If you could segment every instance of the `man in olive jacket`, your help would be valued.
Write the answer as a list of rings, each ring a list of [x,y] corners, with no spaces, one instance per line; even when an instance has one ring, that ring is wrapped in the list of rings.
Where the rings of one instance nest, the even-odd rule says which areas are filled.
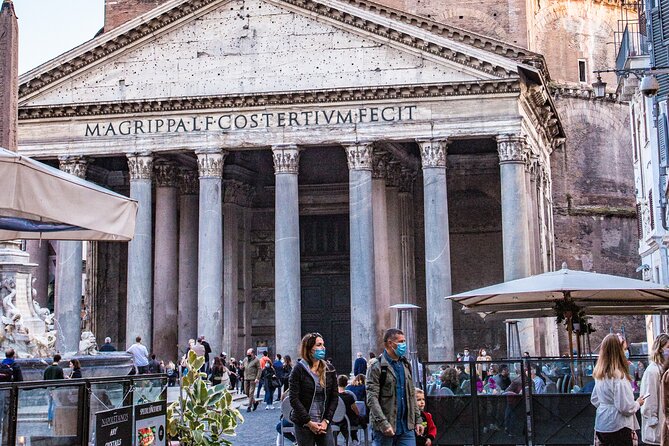
[[[366,382],[367,402],[373,431],[372,436],[374,446],[415,446],[415,433],[422,434],[424,427],[419,423],[420,413],[416,403],[415,390],[412,379],[411,368],[405,357],[406,353],[406,339],[404,333],[398,329],[388,329],[383,336],[385,351],[368,364]]]
[[[247,357],[243,360],[244,376],[244,391],[248,398],[248,403],[247,412],[257,409],[259,402],[255,400],[254,395],[256,386],[259,381],[262,371],[259,359],[257,358],[253,349],[249,348],[247,351]]]

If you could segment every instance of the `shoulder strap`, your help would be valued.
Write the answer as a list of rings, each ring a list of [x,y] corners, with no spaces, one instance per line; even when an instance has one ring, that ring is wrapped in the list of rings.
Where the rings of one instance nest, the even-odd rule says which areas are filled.
[[[387,365],[381,365],[381,371],[379,379],[379,393],[384,386],[387,379],[388,367]]]

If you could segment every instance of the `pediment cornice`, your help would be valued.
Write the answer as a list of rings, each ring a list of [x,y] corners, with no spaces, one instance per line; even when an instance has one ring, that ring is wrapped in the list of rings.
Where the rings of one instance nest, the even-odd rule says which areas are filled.
[[[516,76],[512,62],[530,65],[544,74],[544,78],[549,79],[542,56],[496,40],[399,11],[364,0],[268,0],[275,4],[295,8],[339,22],[343,25],[357,28],[368,34],[377,36],[431,55],[501,78]],[[27,73],[20,78],[19,97],[23,99],[62,79],[67,78],[85,67],[98,62],[125,48],[179,23],[194,15],[203,14],[208,9],[227,0],[173,0],[147,14],[99,37]],[[484,57],[487,52],[491,57]]]
[[[414,99],[438,97],[450,97],[501,94],[520,94],[521,87],[519,78],[500,80],[454,83],[393,86],[282,92],[278,93],[192,97],[103,103],[99,102],[57,106],[21,107],[19,113],[19,120],[62,118],[82,116],[90,116],[149,113],[190,110],[227,109],[303,104],[338,103],[345,102],[382,100]]]

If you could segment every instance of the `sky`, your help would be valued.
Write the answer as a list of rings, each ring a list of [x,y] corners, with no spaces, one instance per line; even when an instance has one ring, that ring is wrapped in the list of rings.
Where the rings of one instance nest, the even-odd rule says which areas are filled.
[[[24,73],[49,60],[93,38],[102,27],[104,22],[104,0],[13,0],[19,24],[19,74]]]

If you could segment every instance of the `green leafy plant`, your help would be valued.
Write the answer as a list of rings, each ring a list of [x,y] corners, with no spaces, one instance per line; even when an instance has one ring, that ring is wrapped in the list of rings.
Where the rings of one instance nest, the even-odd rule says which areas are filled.
[[[571,300],[567,299],[559,299],[554,302],[554,309],[556,317],[556,323],[566,325],[568,322],[568,318],[571,317],[572,324],[579,324],[581,334],[588,334],[592,333],[596,330],[589,321],[591,318],[575,303]]]
[[[204,358],[190,351],[187,357],[187,364],[188,372],[181,378],[183,390],[178,400],[169,405],[167,412],[167,427],[168,435],[171,440],[178,440],[182,446],[199,446],[232,445],[231,441],[226,438],[234,436],[238,424],[244,420],[240,412],[232,407],[232,396],[227,390],[225,385],[219,385],[212,387],[207,386],[205,373],[198,372],[204,363]]]

